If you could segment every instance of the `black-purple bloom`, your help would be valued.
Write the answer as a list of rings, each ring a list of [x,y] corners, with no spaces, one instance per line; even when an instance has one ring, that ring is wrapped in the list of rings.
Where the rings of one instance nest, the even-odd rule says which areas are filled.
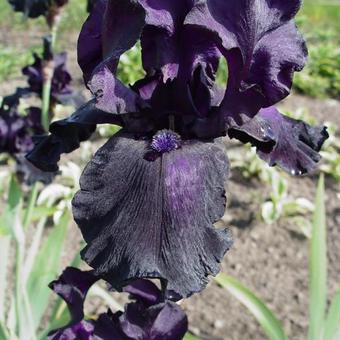
[[[228,162],[223,145],[217,138],[226,134],[257,146],[260,157],[272,164],[277,164],[291,173],[300,174],[313,171],[319,158],[318,151],[328,135],[325,128],[314,128],[304,123],[284,117],[272,106],[289,94],[294,72],[302,69],[306,61],[307,51],[304,41],[295,26],[294,17],[300,6],[300,0],[229,0],[163,0],[99,0],[84,25],[78,41],[78,60],[88,87],[95,97],[69,118],[52,124],[50,136],[42,140],[28,157],[35,164],[48,171],[56,170],[61,153],[70,152],[91,135],[99,123],[119,124],[124,128],[100,149],[86,168],[80,181],[81,189],[73,201],[74,216],[87,243],[81,255],[97,272],[118,289],[134,278],[147,277],[163,278],[168,284],[168,289],[184,297],[204,289],[209,276],[218,273],[220,260],[232,244],[228,231],[214,228],[214,223],[223,216],[225,207],[224,185],[228,174]],[[140,38],[143,66],[147,76],[128,88],[115,76],[120,56],[134,45]],[[229,70],[226,88],[219,88],[214,81],[220,58],[227,59]]]
[[[87,0],[87,12],[90,13],[92,11],[96,4],[98,0]]]
[[[67,55],[64,51],[64,53],[55,54],[53,58],[52,66],[54,70],[51,85],[51,99],[55,102],[61,102],[65,97],[69,96],[73,93],[71,85],[72,78],[66,66],[67,59]],[[23,74],[27,76],[27,80],[29,85],[29,90],[34,93],[36,93],[40,96],[42,95],[42,91],[44,79],[44,61],[41,57],[34,53],[34,63],[30,65],[23,68]]]
[[[24,115],[18,112],[20,93],[15,94],[4,98],[0,107],[0,153],[5,152],[14,155],[22,153],[26,153],[32,150],[34,145],[32,138],[33,136],[44,132],[40,122],[41,118],[41,112],[39,108],[33,107],[26,109]]]
[[[98,320],[85,320],[83,311],[85,299],[88,291],[93,284],[100,279],[92,271],[88,272],[83,272],[76,268],[68,267],[58,279],[50,284],[50,288],[62,298],[67,304],[71,314],[71,319],[70,323],[61,329],[53,331],[49,334],[49,340],[74,339],[85,339],[92,340],[96,339],[133,340],[178,340],[182,339],[188,328],[188,322],[185,314],[178,305],[172,302],[164,300],[161,292],[152,282],[145,280],[138,280],[125,287],[124,292],[130,293],[130,298],[136,301],[125,305],[125,312],[118,312],[114,314],[110,311],[99,316]]]
[[[8,153],[16,162],[16,173],[20,181],[30,185],[38,181],[48,184],[52,181],[55,174],[42,171],[36,167],[25,158],[25,154],[33,149],[34,145],[34,136],[44,134],[45,132],[41,124],[41,110],[36,107],[30,107],[24,110],[25,112],[20,113],[19,110],[20,97],[25,97],[30,94],[24,89],[18,89],[16,93],[10,96],[5,97],[2,102],[0,108],[0,153]]]
[[[42,15],[44,16],[48,14],[52,7],[56,7],[56,8],[64,6],[69,0],[8,0],[9,4],[12,6],[14,11],[24,13],[28,17],[32,18],[36,18]]]

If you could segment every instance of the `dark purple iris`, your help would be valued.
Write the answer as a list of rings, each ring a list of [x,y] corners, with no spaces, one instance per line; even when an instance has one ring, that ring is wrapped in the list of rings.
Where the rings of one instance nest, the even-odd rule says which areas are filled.
[[[132,340],[178,340],[182,339],[188,328],[188,322],[185,314],[178,305],[172,302],[164,300],[161,292],[152,282],[145,280],[137,280],[124,288],[124,292],[129,293],[134,302],[127,304],[124,312],[118,312],[114,314],[110,311],[99,316],[98,320],[84,320],[84,314],[83,309],[86,296],[89,289],[99,278],[92,272],[83,272],[76,268],[68,267],[58,279],[50,284],[50,288],[62,298],[67,304],[71,314],[71,322],[63,328],[58,330],[52,331],[49,335],[49,340],[76,339],[86,339],[93,340],[97,339]]]
[[[224,188],[229,166],[224,146],[218,138],[227,135],[255,145],[260,156],[271,165],[277,164],[291,173],[298,175],[313,171],[320,158],[318,152],[328,135],[325,128],[314,127],[281,115],[273,106],[289,94],[294,72],[302,69],[308,56],[305,42],[295,26],[294,18],[301,5],[301,0],[205,0],[201,1],[187,0],[99,0],[82,28],[78,44],[78,60],[84,74],[84,78],[94,98],[67,119],[51,124],[51,135],[43,139],[28,156],[30,161],[47,171],[54,171],[62,153],[73,151],[94,132],[97,124],[107,123],[121,125],[123,129],[100,149],[86,168],[80,180],[80,190],[73,200],[73,213],[87,244],[82,253],[83,259],[116,288],[120,288],[134,278],[161,278],[167,282],[167,288],[184,297],[202,290],[208,282],[208,276],[218,274],[220,261],[232,243],[228,231],[213,226],[224,214],[226,201]],[[140,40],[142,49],[142,61],[146,76],[128,88],[116,76],[120,56]],[[215,84],[215,77],[221,57],[228,62],[228,84],[221,88]],[[158,153],[158,157],[146,157],[151,149]]]
[[[90,13],[93,9],[95,5],[98,0],[87,0],[87,12]]]
[[[50,11],[52,7],[56,7],[56,8],[64,6],[69,0],[8,0],[9,4],[12,6],[14,11],[23,13],[27,16],[31,18],[36,18],[42,15],[47,15],[49,11]]]
[[[66,53],[59,53],[61,54],[56,54],[52,60],[52,66],[54,70],[52,79],[51,88],[51,97],[54,102],[58,102],[62,101],[64,97],[70,96],[72,92],[71,84],[72,78],[69,72],[66,67],[67,55]],[[29,85],[29,90],[41,96],[42,92],[44,77],[44,70],[43,66],[45,61],[36,54],[34,54],[34,63],[30,65],[23,68],[23,74],[27,76],[27,80]]]
[[[25,113],[22,114],[18,112],[20,94],[17,93],[11,96],[5,97],[0,107],[0,153],[6,152],[12,155],[22,153],[26,153],[32,150],[34,145],[32,138],[33,135],[44,133],[44,131],[40,123],[41,110],[35,107],[31,107],[25,110]]]

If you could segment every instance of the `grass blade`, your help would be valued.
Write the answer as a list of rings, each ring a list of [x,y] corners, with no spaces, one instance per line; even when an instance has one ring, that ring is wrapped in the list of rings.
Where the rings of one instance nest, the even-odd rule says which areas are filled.
[[[326,320],[325,324],[324,339],[327,340],[333,340],[340,339],[340,290],[338,290],[335,295],[330,306],[328,314]]]
[[[3,340],[9,339],[9,335],[8,331],[3,323],[0,320],[0,339]]]
[[[257,320],[260,324],[270,340],[285,340],[286,338],[284,331],[280,322],[269,308],[257,297],[249,290],[243,286],[235,279],[221,272],[215,279],[218,284],[227,290],[244,305],[245,305]]]
[[[69,212],[66,212],[61,219],[59,224],[55,226],[42,246],[36,258],[31,272],[29,275],[27,282],[27,290],[31,305],[34,321],[36,328],[40,323],[41,319],[48,305],[48,303],[50,292],[48,285],[56,277],[59,272],[60,261],[67,228],[70,218]]]
[[[48,325],[45,330],[40,333],[38,337],[39,340],[45,340],[49,332],[56,329],[63,327],[70,322],[71,318],[70,313],[66,304],[63,299],[58,296],[56,301],[54,304],[50,317],[48,321]],[[77,253],[71,264],[71,267],[79,268],[81,261],[80,253]]]
[[[318,186],[315,203],[315,208],[312,226],[312,235],[310,243],[310,262],[309,266],[310,270],[310,299],[309,312],[310,316],[309,323],[309,332],[308,336],[309,340],[318,340],[322,339],[322,334],[324,327],[326,305],[327,283],[327,255],[326,232],[325,202],[324,187],[324,176],[321,174]]]
[[[200,340],[200,338],[196,337],[196,336],[189,332],[184,336],[183,340]]]
[[[10,240],[11,240],[9,236],[0,237],[0,257],[1,261],[0,270],[0,322],[4,322],[5,320],[5,304],[6,298],[7,280],[8,268],[9,258],[10,244]]]

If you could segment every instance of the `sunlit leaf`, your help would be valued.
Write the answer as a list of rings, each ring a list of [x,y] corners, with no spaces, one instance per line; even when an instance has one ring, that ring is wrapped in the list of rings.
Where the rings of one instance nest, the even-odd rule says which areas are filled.
[[[285,340],[286,338],[284,331],[280,322],[275,316],[271,310],[253,293],[248,289],[241,285],[238,281],[231,277],[221,272],[215,279],[218,284],[224,288],[236,298],[244,305],[245,305],[257,320],[260,324],[270,340]]]
[[[315,203],[315,209],[313,218],[312,235],[310,243],[310,292],[309,311],[310,315],[309,328],[309,332],[308,336],[309,340],[318,340],[322,339],[322,334],[324,326],[327,292],[327,256],[326,233],[325,201],[324,188],[324,176],[321,175],[318,186]]]
[[[52,280],[56,278],[59,273],[60,268],[59,268],[61,256],[67,228],[70,218],[70,214],[66,211],[59,224],[55,226],[42,246],[35,260],[35,262],[27,282],[27,289],[30,301],[35,324],[37,327],[48,305],[48,301],[50,292],[48,285]]]
[[[8,269],[10,245],[10,237],[8,236],[1,237],[0,235],[0,257],[1,261],[0,270],[0,321],[3,322],[5,321],[5,307],[6,295],[6,291],[8,280]]]
[[[340,290],[338,290],[335,295],[330,306],[328,314],[326,320],[325,324],[324,337],[325,340],[335,340],[340,339]]]

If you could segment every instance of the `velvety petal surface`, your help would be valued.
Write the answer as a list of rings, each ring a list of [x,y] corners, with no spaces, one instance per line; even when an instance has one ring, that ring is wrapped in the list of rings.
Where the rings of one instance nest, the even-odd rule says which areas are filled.
[[[228,131],[230,137],[238,139],[245,143],[250,142],[253,146],[257,146],[257,154],[271,166],[278,165],[286,171],[294,175],[300,175],[312,172],[321,158],[319,152],[324,142],[328,137],[327,129],[323,126],[313,127],[303,122],[284,116],[274,106],[266,109],[262,109],[254,118],[242,126],[233,128]]]
[[[222,111],[229,125],[241,125],[252,117],[263,107],[273,105],[288,95],[292,84],[293,73],[302,69],[306,61],[307,50],[303,39],[297,30],[293,19],[301,4],[300,0],[287,1],[283,0],[257,0],[253,1],[241,0],[224,1],[220,0],[204,0],[197,2],[193,9],[186,18],[186,25],[195,28],[200,27],[210,34],[228,61],[229,75],[227,92],[221,106]]]
[[[222,146],[217,142],[184,141],[180,149],[150,158],[150,140],[136,140],[127,134],[119,133],[108,141],[98,152],[86,168],[80,180],[81,189],[76,195],[73,201],[73,210],[75,219],[81,230],[87,245],[82,252],[83,259],[118,290],[131,280],[146,277],[162,278],[168,281],[167,289],[175,292],[184,297],[202,290],[208,282],[208,275],[215,275],[219,270],[219,262],[232,243],[229,231],[215,229],[213,224],[223,216],[225,208],[225,197],[224,184],[228,174],[228,161]]]

